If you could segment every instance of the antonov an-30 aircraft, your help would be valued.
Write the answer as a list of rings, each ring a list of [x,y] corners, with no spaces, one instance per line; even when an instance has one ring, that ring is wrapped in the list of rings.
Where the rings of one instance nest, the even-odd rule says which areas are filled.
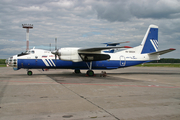
[[[122,68],[136,65],[155,60],[159,60],[160,55],[176,50],[172,48],[160,51],[158,51],[158,26],[154,25],[150,25],[140,45],[136,47],[132,48],[127,46],[118,47],[114,45],[109,44],[109,46],[105,47],[82,48],[69,47],[65,48],[57,49],[53,52],[45,50],[37,49],[32,49],[24,53],[19,54],[9,58],[6,61],[7,65],[8,65],[14,68],[14,70],[18,70],[22,68],[27,69],[27,73],[28,75],[32,75],[32,71],[29,70],[32,69],[73,69],[76,73],[80,73],[81,68],[82,69],[86,69],[88,70],[86,74],[89,76],[94,76],[94,74],[93,70],[98,69],[98,70]],[[113,49],[118,49],[123,48],[127,48],[127,49],[116,52],[115,53]]]

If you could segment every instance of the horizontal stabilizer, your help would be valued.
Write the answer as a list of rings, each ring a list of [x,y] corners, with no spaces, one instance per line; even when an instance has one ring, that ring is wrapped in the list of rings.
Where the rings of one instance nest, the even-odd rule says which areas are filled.
[[[84,48],[78,49],[78,52],[94,52],[103,50],[112,49],[126,48],[133,48],[129,46],[123,46],[121,47],[98,47],[88,48]]]
[[[172,51],[177,50],[173,48],[169,48],[171,49],[168,49],[156,52],[150,53],[148,54],[151,55],[160,55],[165,54]]]

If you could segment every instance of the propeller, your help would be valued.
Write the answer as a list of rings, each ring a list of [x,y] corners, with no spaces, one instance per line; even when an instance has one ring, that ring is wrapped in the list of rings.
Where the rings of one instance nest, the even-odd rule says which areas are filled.
[[[55,50],[57,50],[57,38],[55,38]]]
[[[57,38],[55,38],[55,50],[51,52],[51,53],[55,55],[55,63],[58,55],[59,60],[60,58],[59,48],[58,50],[57,47]]]
[[[51,50],[51,44],[50,42],[49,46],[50,52]]]

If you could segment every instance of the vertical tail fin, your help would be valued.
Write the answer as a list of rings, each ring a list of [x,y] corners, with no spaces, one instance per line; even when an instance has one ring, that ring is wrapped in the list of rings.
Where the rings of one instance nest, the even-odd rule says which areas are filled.
[[[158,26],[154,25],[150,25],[145,35],[141,44],[143,47],[141,53],[142,54],[156,52],[158,51]]]

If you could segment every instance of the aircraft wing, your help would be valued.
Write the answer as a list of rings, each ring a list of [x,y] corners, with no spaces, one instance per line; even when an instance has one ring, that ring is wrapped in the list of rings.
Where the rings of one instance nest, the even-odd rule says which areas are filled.
[[[173,51],[177,49],[171,48],[169,49],[168,49],[156,52],[150,53],[148,54],[150,55],[160,55]]]
[[[97,61],[106,60],[110,59],[110,55],[106,54],[101,54],[102,49],[103,50],[112,49],[127,48],[132,48],[128,46],[116,47],[112,46],[114,47],[110,46],[112,47],[100,47],[86,48],[82,48],[78,49],[78,52],[82,60],[88,62],[93,61]]]
[[[97,52],[102,50],[113,49],[126,48],[132,48],[129,46],[124,46],[120,47],[100,47],[86,48],[82,48],[78,49],[78,51],[79,53],[84,52]]]

